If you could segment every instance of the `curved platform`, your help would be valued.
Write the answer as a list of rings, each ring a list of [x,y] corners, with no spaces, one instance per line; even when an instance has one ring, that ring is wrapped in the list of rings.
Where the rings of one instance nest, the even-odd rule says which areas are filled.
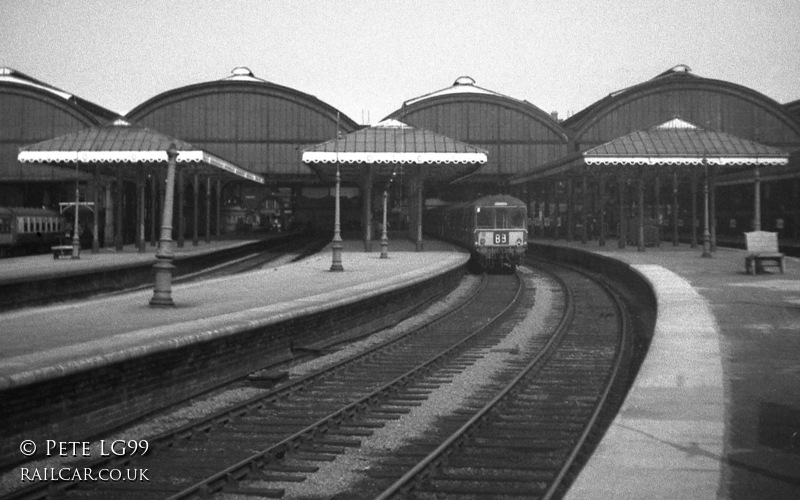
[[[701,248],[666,245],[640,252],[634,247],[619,249],[615,240],[604,245],[542,240],[533,243],[601,255],[627,263],[649,283],[657,296],[657,322],[650,348],[631,389],[613,423],[565,497],[569,499],[714,498],[800,498],[800,290],[800,259],[787,258],[786,273],[745,274],[743,250],[720,248],[709,258],[701,258]]]
[[[306,315],[406,286],[464,265],[469,256],[448,244],[426,241],[426,252],[415,252],[412,244],[404,240],[391,241],[388,259],[379,259],[379,251],[364,253],[361,242],[346,241],[342,256],[345,272],[330,272],[331,254],[329,249],[298,263],[212,280],[173,286],[172,296],[176,306],[172,308],[155,308],[148,305],[153,292],[149,290],[50,306],[29,308],[0,314],[3,333],[0,339],[0,390],[145,354],[261,326],[291,317]],[[106,255],[99,259],[78,261],[82,267],[113,265],[113,257]],[[19,265],[37,269],[37,259],[48,265],[54,259],[46,256],[26,257]],[[116,260],[142,259],[141,254],[121,255]]]

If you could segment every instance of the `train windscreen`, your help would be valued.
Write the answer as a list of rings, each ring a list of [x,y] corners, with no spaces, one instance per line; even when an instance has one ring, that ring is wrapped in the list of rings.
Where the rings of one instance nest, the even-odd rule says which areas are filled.
[[[495,228],[504,229],[525,228],[525,209],[518,207],[479,207],[477,211],[477,228],[488,229]]]

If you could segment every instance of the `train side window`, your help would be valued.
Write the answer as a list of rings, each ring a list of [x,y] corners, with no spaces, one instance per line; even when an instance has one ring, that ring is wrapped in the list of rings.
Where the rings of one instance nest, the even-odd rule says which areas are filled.
[[[516,228],[525,228],[525,213],[524,209],[512,208],[510,210],[511,214],[511,227]]]

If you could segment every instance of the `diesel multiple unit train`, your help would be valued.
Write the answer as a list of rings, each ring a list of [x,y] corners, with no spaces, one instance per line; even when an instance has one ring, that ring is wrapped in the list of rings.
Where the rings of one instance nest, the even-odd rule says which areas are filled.
[[[507,195],[494,195],[483,197],[469,203],[460,203],[433,210],[426,214],[425,226],[431,234],[441,239],[455,243],[469,250],[474,264],[485,270],[499,270],[505,268],[514,269],[521,261],[527,249],[527,207],[523,201]]]
[[[66,228],[65,221],[61,214],[52,210],[32,208],[10,208],[0,207],[0,257],[49,252],[52,245],[57,244],[60,238],[64,236]]]

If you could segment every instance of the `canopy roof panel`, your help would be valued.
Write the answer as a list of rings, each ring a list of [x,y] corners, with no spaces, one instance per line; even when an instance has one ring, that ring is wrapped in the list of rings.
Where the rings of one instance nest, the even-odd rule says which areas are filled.
[[[704,129],[677,117],[673,119],[644,131],[636,131],[582,152],[581,155],[587,165],[641,165],[696,165],[704,163],[711,165],[779,165],[788,163],[789,153],[784,150],[734,136],[730,134]]]
[[[640,165],[673,166],[689,166],[710,165],[731,166],[788,165],[790,153],[782,149],[747,140],[730,134],[705,129],[677,117],[647,130],[636,131],[600,145],[556,160],[545,165],[534,173],[514,177],[510,182],[516,184],[562,174],[584,166],[636,166]]]
[[[359,180],[364,165],[375,166],[379,175],[390,175],[398,165],[433,165],[437,167],[429,169],[428,177],[438,180],[453,180],[471,173],[487,162],[487,151],[425,129],[413,127],[397,120],[385,120],[374,126],[362,129],[304,150],[302,158],[324,180],[333,180],[338,165],[344,178],[348,180]]]
[[[219,174],[219,170],[235,176],[263,184],[264,180],[262,176],[255,174],[179,139],[174,138],[148,128],[135,125],[121,118],[107,124],[89,127],[82,130],[20,148],[18,160],[24,163],[67,163],[71,164],[122,163],[167,163],[168,157],[166,151],[173,143],[178,151],[176,161],[206,166],[204,173]]]

